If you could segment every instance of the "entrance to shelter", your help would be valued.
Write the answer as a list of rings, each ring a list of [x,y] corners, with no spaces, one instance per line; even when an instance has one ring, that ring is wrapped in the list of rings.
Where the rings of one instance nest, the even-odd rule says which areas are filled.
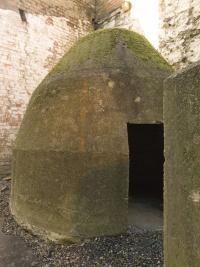
[[[148,228],[152,229],[162,228],[163,216],[162,217],[163,203],[163,175],[164,153],[164,130],[163,124],[131,124],[129,122],[127,126],[128,130],[129,156],[129,223],[141,228]]]

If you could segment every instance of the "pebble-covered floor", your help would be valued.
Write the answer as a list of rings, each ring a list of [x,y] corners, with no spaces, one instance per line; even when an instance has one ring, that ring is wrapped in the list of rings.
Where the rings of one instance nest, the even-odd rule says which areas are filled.
[[[10,179],[9,178],[0,181],[0,222],[1,226],[0,237],[0,266],[3,267],[56,267],[66,267],[70,266],[75,267],[93,267],[97,266],[106,267],[121,267],[125,266],[136,267],[163,267],[163,258],[162,231],[152,230],[152,231],[140,229],[130,225],[126,234],[113,237],[105,237],[90,239],[79,245],[74,245],[70,244],[60,245],[45,242],[32,235],[17,225],[9,211],[8,201],[10,193]]]

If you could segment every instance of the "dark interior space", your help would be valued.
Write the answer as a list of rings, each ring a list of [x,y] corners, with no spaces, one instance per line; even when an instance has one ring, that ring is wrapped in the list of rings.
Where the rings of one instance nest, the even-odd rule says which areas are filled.
[[[128,130],[129,152],[129,197],[134,200],[134,198],[156,199],[160,202],[158,206],[162,207],[163,195],[163,175],[164,153],[164,133],[163,124],[128,124]]]

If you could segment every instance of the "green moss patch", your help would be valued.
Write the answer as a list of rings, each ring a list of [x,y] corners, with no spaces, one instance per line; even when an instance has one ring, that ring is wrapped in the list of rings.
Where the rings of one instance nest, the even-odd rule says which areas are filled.
[[[65,55],[53,70],[53,72],[60,72],[65,71],[74,66],[78,66],[83,63],[92,61],[97,64],[102,64],[106,61],[111,60],[115,57],[115,53],[113,51],[120,42],[132,52],[135,56],[144,61],[150,62],[157,66],[158,68],[170,70],[171,68],[170,66],[153,46],[149,42],[146,38],[139,34],[125,29],[120,29],[117,28],[113,29],[105,29],[96,31],[79,40]]]

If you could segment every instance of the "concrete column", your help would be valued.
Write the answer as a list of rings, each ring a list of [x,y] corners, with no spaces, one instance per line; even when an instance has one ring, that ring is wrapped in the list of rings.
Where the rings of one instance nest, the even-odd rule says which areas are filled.
[[[164,104],[165,142],[165,267],[200,267],[200,62],[187,69],[172,76],[165,81]]]

